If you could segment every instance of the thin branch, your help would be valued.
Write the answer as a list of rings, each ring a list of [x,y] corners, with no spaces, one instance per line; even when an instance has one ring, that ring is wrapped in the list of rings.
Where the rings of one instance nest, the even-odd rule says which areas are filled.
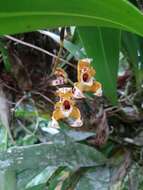
[[[33,135],[33,134],[30,130],[26,128],[20,120],[17,120],[18,123],[22,129],[28,133],[28,134]]]
[[[74,65],[66,60],[65,60],[61,58],[60,58],[52,53],[39,47],[29,43],[23,41],[9,35],[5,35],[5,37],[11,40],[21,44],[25,46],[30,47],[37,50],[50,56],[56,58],[54,59],[58,59],[63,62],[73,67],[74,67]]]
[[[16,111],[16,109],[27,97],[27,95],[25,95],[21,97],[19,101],[18,99],[18,101],[15,105],[14,111],[15,109]]]
[[[70,86],[74,86],[74,84],[68,77],[68,82],[72,85]]]
[[[16,92],[20,92],[19,91],[8,85],[1,79],[0,80],[0,86],[2,86],[2,85],[11,90],[12,90]]]
[[[39,92],[33,91],[30,92],[33,94],[40,95],[42,97],[53,105],[55,105],[55,104],[51,99]]]

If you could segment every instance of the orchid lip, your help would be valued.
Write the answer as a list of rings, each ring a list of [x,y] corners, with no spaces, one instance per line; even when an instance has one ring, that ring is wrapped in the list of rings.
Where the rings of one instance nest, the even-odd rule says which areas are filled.
[[[67,100],[65,100],[63,104],[65,110],[69,110],[71,106],[70,107],[70,102]]]
[[[84,82],[88,82],[89,80],[89,75],[86,73],[84,73],[82,77]]]

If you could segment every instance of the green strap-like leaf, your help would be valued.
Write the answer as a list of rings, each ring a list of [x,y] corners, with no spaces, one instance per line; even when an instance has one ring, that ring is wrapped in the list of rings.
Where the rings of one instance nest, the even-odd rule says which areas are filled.
[[[97,72],[96,77],[102,84],[103,86],[103,90],[106,96],[111,100],[113,104],[115,104],[117,100],[116,89],[116,85],[117,73],[118,69],[119,57],[120,36],[120,30],[115,29],[111,29],[96,27],[79,27],[78,30],[79,30],[79,34],[89,58],[93,58],[93,63],[92,63]]]
[[[0,35],[17,33],[26,31],[30,31],[42,28],[62,26],[68,25],[89,26],[99,26],[119,28],[122,29],[139,34],[139,35],[143,35],[143,29],[142,25],[143,21],[143,16],[141,12],[126,0],[110,0],[106,1],[92,0],[85,1],[77,0],[69,0],[71,1],[63,0],[25,0],[21,1],[17,0],[9,1],[11,0],[2,0],[0,8]]]
[[[127,54],[130,64],[131,63],[133,70],[135,74],[136,82],[137,87],[140,88],[142,83],[143,77],[143,53],[141,45],[142,41],[141,37],[138,36],[134,34],[126,32],[123,32],[122,35],[122,48],[124,53]]]

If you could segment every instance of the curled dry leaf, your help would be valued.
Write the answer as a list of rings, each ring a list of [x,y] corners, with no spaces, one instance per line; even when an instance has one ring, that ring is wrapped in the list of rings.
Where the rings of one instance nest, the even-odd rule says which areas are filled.
[[[106,113],[103,108],[102,99],[99,97],[97,97],[92,100],[87,99],[85,100],[78,100],[78,107],[80,108],[82,117],[83,118],[83,122],[84,124],[82,128],[78,130],[89,131],[87,132],[91,131],[96,133],[96,136],[88,140],[88,142],[94,145],[96,145],[100,146],[106,143],[107,140],[109,135],[109,128],[107,120]]]
[[[98,123],[96,131],[95,144],[99,146],[105,144],[107,141],[109,134],[109,127],[107,121],[106,114],[104,111],[102,115],[98,120],[99,121]]]
[[[122,157],[121,161],[116,169],[115,168],[112,174],[111,179],[112,184],[115,184],[120,181],[123,180],[123,179],[126,175],[131,164],[131,153],[126,149],[123,150],[122,148],[121,150],[119,150],[113,158],[113,164],[115,164],[117,160],[118,160],[121,155]],[[114,160],[115,158],[116,160],[116,161]]]

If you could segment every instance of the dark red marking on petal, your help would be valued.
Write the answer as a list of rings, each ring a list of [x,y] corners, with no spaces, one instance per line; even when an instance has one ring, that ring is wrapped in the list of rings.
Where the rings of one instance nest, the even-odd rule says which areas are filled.
[[[69,110],[71,106],[70,107],[70,102],[67,100],[65,100],[63,104],[64,105],[64,109],[67,110]]]
[[[83,76],[83,80],[84,82],[88,82],[89,78],[89,75],[86,73],[84,73]]]

